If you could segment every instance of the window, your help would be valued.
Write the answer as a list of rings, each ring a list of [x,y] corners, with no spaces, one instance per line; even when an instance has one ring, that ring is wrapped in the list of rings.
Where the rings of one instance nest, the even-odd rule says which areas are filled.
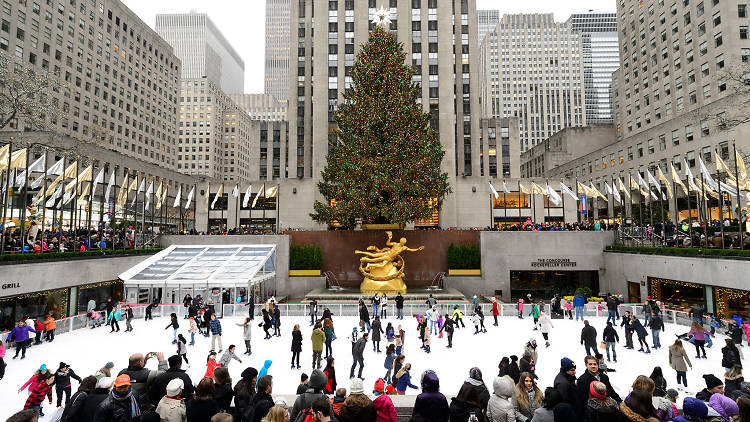
[[[685,132],[686,142],[691,142],[694,138],[692,127],[693,126],[687,125],[689,126],[685,126]]]
[[[695,152],[693,151],[688,151],[686,157],[688,158],[686,158],[688,166],[693,167],[695,167]]]
[[[706,120],[704,120],[700,122],[701,132],[701,137],[705,137],[710,135],[710,131],[708,123]]]
[[[697,98],[696,91],[691,91],[689,94],[689,100],[690,104],[694,104],[697,102]]]
[[[710,73],[709,66],[707,62],[704,62],[701,66],[701,73],[703,77],[707,77]]]
[[[704,98],[709,98],[711,95],[711,89],[710,84],[708,84],[703,86],[703,94]]]
[[[714,38],[715,42],[715,47],[719,47],[719,46],[723,45],[723,41],[722,34],[720,31],[719,33],[715,34]]]
[[[647,141],[648,145],[648,152],[649,154],[653,154],[655,151],[654,140],[652,139],[650,139]]]
[[[741,51],[741,60],[743,63],[747,63],[750,62],[750,48],[742,48]]]
[[[636,147],[637,151],[637,156],[638,158],[643,157],[643,145],[642,143],[638,143]]]
[[[672,142],[673,146],[677,146],[680,144],[680,140],[679,129],[676,129],[672,131]]]
[[[745,4],[739,4],[738,7],[738,16],[739,18],[743,18],[747,17],[747,5]]]
[[[691,84],[695,82],[695,71],[691,69],[692,70],[688,71],[687,76],[688,84]]]
[[[704,6],[703,2],[702,2],[697,5],[697,7],[696,12],[699,17],[703,15],[704,13]]]
[[[748,39],[748,26],[740,26],[739,29],[739,33],[740,39]]]
[[[698,35],[699,37],[705,35],[706,31],[705,22],[701,22],[698,26]]]
[[[721,24],[721,19],[720,12],[716,12],[712,18],[714,28],[715,27]]]
[[[701,56],[707,54],[707,42],[703,41],[699,46],[699,52]]]

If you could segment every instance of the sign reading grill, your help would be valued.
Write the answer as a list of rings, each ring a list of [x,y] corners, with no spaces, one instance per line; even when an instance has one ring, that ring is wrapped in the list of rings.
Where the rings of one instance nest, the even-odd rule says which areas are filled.
[[[576,261],[572,261],[566,258],[540,258],[535,261],[531,261],[531,267],[544,268],[563,268],[576,267],[577,265]]]

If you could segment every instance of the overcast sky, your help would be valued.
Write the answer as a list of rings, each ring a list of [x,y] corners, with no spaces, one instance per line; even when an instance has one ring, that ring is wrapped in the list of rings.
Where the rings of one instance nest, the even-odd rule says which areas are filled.
[[[184,13],[193,10],[207,13],[244,60],[245,64],[245,91],[249,93],[259,93],[263,91],[264,66],[264,46],[265,0],[123,0],[125,4],[153,28],[155,21],[155,15],[161,13]],[[589,10],[615,12],[615,0],[527,0],[523,1],[501,0],[476,0],[478,9],[498,9],[503,13],[553,12],[558,21],[566,20],[571,13],[587,12]],[[443,2],[448,0],[438,0]]]

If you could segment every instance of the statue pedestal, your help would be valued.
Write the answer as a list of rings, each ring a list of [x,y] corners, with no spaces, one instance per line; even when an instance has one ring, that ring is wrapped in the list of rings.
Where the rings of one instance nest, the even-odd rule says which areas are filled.
[[[394,295],[399,292],[406,293],[407,288],[402,278],[397,278],[387,281],[377,281],[365,278],[360,286],[360,291],[363,293],[370,293],[381,292]]]

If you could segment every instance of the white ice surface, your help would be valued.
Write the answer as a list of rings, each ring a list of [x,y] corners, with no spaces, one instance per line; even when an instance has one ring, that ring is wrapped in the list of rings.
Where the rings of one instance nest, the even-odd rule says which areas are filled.
[[[406,333],[405,353],[407,362],[412,363],[412,382],[419,386],[419,375],[426,369],[434,369],[440,378],[441,390],[445,395],[456,394],[471,367],[478,366],[481,370],[486,384],[491,387],[500,358],[514,354],[521,358],[524,346],[533,336],[539,345],[537,371],[540,387],[550,386],[559,370],[561,358],[565,356],[574,360],[578,367],[577,376],[584,370],[584,348],[580,343],[581,322],[573,320],[553,320],[554,327],[550,335],[551,347],[545,348],[541,333],[532,329],[532,318],[518,319],[514,317],[499,318],[499,327],[492,326],[492,316],[488,315],[485,320],[488,333],[475,335],[468,318],[463,318],[468,328],[456,330],[452,349],[446,348],[448,338],[432,335],[432,352],[427,354],[421,350],[414,316],[400,321],[390,317],[382,323],[384,329],[389,321],[403,326]],[[54,342],[30,348],[24,360],[12,359],[16,349],[8,349],[6,376],[0,382],[0,422],[23,407],[27,396],[26,390],[20,394],[16,391],[42,363],[54,371],[61,361],[67,363],[81,377],[92,374],[110,360],[114,362],[113,375],[126,367],[131,353],[158,351],[165,352],[165,358],[176,352],[176,346],[172,344],[172,329],[164,330],[169,318],[157,318],[151,321],[134,320],[134,332],[110,333],[110,328],[84,329],[58,336]],[[231,361],[229,368],[234,384],[240,379],[241,372],[249,365],[259,370],[266,359],[274,360],[269,372],[274,378],[273,393],[278,394],[294,394],[302,371],[310,375],[312,363],[309,318],[282,316],[282,335],[266,341],[257,316],[253,328],[252,355],[246,357],[241,327],[234,324],[243,322],[243,317],[222,318],[224,349],[235,343],[236,352],[243,362]],[[617,347],[618,361],[609,365],[618,371],[609,374],[612,383],[622,398],[626,395],[635,377],[640,374],[648,376],[655,365],[661,366],[670,389],[676,387],[675,372],[669,368],[667,347],[675,341],[675,333],[686,333],[687,327],[667,323],[665,332],[661,333],[662,348],[649,354],[624,349],[624,335],[619,327],[620,342]],[[357,322],[357,317],[333,317],[337,338],[333,345],[338,385],[348,389],[352,357],[348,336]],[[725,336],[718,334],[713,347],[707,349],[708,359],[694,359],[694,347],[683,341],[694,369],[687,372],[689,391],[694,393],[705,386],[701,374],[712,373],[722,380],[721,351]],[[210,339],[197,334],[195,346],[189,347],[188,358],[191,364],[187,371],[196,384],[204,374],[207,353],[210,349]],[[368,342],[365,354],[365,390],[370,392],[376,378],[385,376],[384,362],[385,354],[372,352],[372,343]],[[300,361],[302,370],[290,370],[292,326],[300,323],[303,336],[303,350]],[[597,330],[597,338],[600,342],[606,317],[588,318]],[[180,319],[180,332],[189,340],[187,320]],[[45,415],[51,414],[53,409],[45,400]],[[155,370],[156,362],[152,359],[147,366]],[[409,389],[406,394],[418,394],[419,390]],[[380,350],[385,351],[384,334]],[[79,384],[73,380],[73,393]]]

